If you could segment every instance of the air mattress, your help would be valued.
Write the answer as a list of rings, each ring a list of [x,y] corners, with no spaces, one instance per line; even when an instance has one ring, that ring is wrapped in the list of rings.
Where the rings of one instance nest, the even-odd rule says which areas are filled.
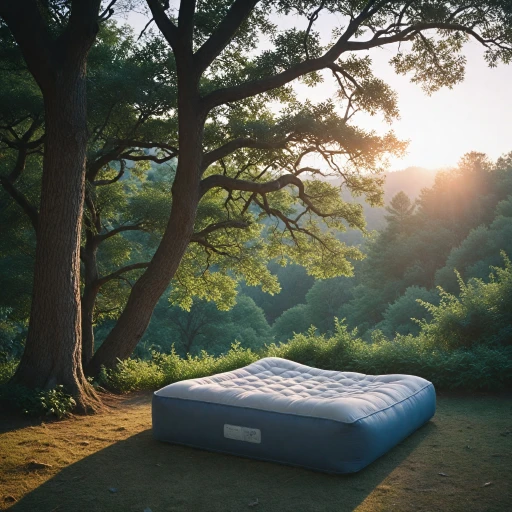
[[[320,370],[280,358],[265,358],[243,368],[205,378],[192,379],[171,384],[154,393],[152,407],[153,435],[158,440],[263,460],[305,467],[331,473],[349,473],[358,471],[385,453],[428,421],[435,413],[436,396],[432,383],[420,377],[399,374],[373,376],[356,373]]]

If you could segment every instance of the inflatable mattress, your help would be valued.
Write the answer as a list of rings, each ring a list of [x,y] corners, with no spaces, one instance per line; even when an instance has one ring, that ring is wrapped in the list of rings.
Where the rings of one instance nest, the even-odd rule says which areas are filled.
[[[435,391],[432,383],[419,377],[407,375],[387,375],[373,376],[350,372],[325,371],[278,358],[265,358],[243,368],[209,377],[182,381],[167,386],[154,393],[152,407],[153,435],[158,440],[259,459],[300,466],[332,473],[348,473],[358,471],[385,453],[428,421],[435,413]]]

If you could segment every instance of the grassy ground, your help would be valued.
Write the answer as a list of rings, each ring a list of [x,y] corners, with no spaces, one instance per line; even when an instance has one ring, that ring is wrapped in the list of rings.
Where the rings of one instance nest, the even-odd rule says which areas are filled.
[[[433,420],[386,455],[358,474],[345,476],[331,476],[306,470],[207,452],[152,441],[150,427],[150,394],[136,394],[115,402],[108,412],[95,416],[74,418],[59,422],[38,424],[4,416],[0,418],[0,510],[50,512],[86,511],[141,512],[149,508],[152,512],[171,511],[237,512],[242,511],[360,511],[512,511],[512,397],[489,395],[441,395],[438,400],[438,410]]]

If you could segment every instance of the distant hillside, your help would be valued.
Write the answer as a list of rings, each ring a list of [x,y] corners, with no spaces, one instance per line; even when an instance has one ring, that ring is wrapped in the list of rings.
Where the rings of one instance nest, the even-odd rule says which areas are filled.
[[[403,190],[413,201],[419,197],[420,193],[423,188],[430,188],[434,183],[436,172],[428,169],[417,167],[410,167],[405,170],[390,172],[386,175],[386,180],[384,186],[384,201],[387,206],[394,195]],[[343,190],[342,195],[343,199],[349,202],[356,202],[363,205],[364,214],[368,231],[384,229],[386,223],[385,219],[386,211],[384,207],[372,207],[367,204],[363,197],[354,198],[348,190]],[[344,233],[340,234],[339,238],[349,245],[357,245],[362,243],[364,239],[360,231],[349,229]],[[272,224],[276,221],[267,218],[264,222],[268,225]],[[340,180],[328,180],[330,183],[339,184]],[[301,207],[297,206],[297,211],[301,211]]]
[[[386,182],[384,188],[386,201],[390,200],[397,192],[404,191],[412,200],[418,197],[422,189],[431,187],[434,183],[436,172],[431,170],[419,167],[410,167],[404,170],[386,173]]]
[[[404,192],[413,200],[419,197],[420,193],[423,188],[430,188],[434,183],[436,172],[434,171],[418,167],[410,167],[405,170],[390,172],[386,175],[386,181],[384,187],[384,200],[386,204],[400,191]],[[365,215],[367,220],[368,229],[379,229],[384,226],[385,222],[384,216],[386,213],[384,208],[371,208],[364,202]]]
[[[404,170],[387,173],[384,188],[384,200],[387,205],[392,197],[401,191],[405,192],[412,200],[418,198],[422,189],[431,187],[434,183],[436,172],[428,169],[417,167],[410,167]],[[363,198],[353,198],[348,191],[343,194],[346,201],[357,201],[363,205],[368,230],[378,230],[384,227],[386,222],[384,217],[386,213],[385,208],[372,208],[365,202]],[[361,233],[355,230],[349,230],[340,238],[349,244],[360,244],[363,240]]]

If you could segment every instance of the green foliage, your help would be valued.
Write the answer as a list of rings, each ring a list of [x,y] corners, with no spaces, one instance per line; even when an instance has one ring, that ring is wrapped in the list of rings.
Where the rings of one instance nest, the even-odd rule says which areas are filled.
[[[292,264],[283,266],[273,261],[268,264],[269,270],[276,276],[281,290],[273,295],[263,292],[260,287],[248,286],[244,283],[240,286],[240,293],[251,297],[259,307],[263,309],[265,316],[271,325],[283,312],[299,303],[304,303],[306,294],[315,281],[313,277],[307,274],[306,270],[302,266]]]
[[[440,176],[433,188],[422,196],[417,212],[403,192],[391,200],[387,230],[367,246],[368,262],[361,267],[362,277],[350,282],[339,276],[350,276],[366,252],[339,236],[349,228],[366,234],[363,206],[352,198],[362,197],[370,206],[382,205],[382,174],[389,156],[402,155],[406,145],[391,132],[380,135],[353,125],[353,115],[358,111],[381,116],[389,122],[398,117],[397,95],[373,73],[371,59],[353,52],[342,55],[333,69],[340,89],[335,99],[301,102],[289,84],[237,101],[229,101],[208,111],[202,146],[205,182],[214,176],[245,182],[241,188],[213,187],[202,196],[195,220],[195,233],[170,287],[171,308],[167,303],[155,313],[158,327],[143,341],[166,350],[173,341],[180,353],[190,352],[192,342],[218,355],[235,339],[256,351],[271,337],[263,315],[245,298],[236,299],[241,281],[276,297],[265,310],[268,320],[275,320],[274,333],[281,340],[315,322],[321,332],[333,331],[335,315],[346,316],[349,325],[366,331],[384,319],[383,329],[402,332],[412,286],[433,287],[437,270],[447,265],[446,257],[479,223],[490,224],[495,205],[512,186],[510,156],[500,159],[495,170],[482,154],[469,154],[454,172]],[[88,162],[83,241],[104,237],[86,270],[100,271],[94,321],[104,328],[117,318],[142,268],[120,271],[150,261],[169,220],[177,158],[184,157],[179,152],[176,61],[165,40],[151,32],[136,40],[129,26],[119,26],[112,20],[103,22],[88,61]],[[228,89],[281,72],[298,63],[322,55],[329,47],[314,27],[276,26],[273,18],[285,15],[315,21],[318,1],[261,1],[203,74],[198,88],[203,99],[214,90]],[[41,92],[25,67],[15,41],[3,24],[0,28],[2,46],[0,86],[0,176],[4,184],[11,180],[21,139],[34,144],[22,170],[13,173],[17,188],[37,210],[40,193],[44,120]],[[511,36],[502,1],[460,8],[447,2],[398,2],[395,10],[379,4],[368,18],[359,15],[365,4],[359,1],[323,2],[320,9],[343,20],[364,20],[349,44],[360,48],[367,29],[384,35],[395,29],[456,20],[488,38],[487,55],[490,64],[511,59],[506,47]],[[0,347],[15,356],[22,347],[23,330],[29,314],[35,237],[32,227],[17,203],[1,190],[0,311],[10,312],[0,318]],[[457,83],[463,78],[465,32],[437,31],[435,35],[412,31],[392,61],[399,73],[408,73],[429,92]],[[199,50],[229,10],[231,1],[198,2],[193,21],[193,51]],[[295,263],[307,270],[293,300],[278,297],[279,283],[268,262]],[[498,218],[490,229],[501,233],[490,253],[467,265],[468,275],[479,275],[501,248],[508,231]],[[261,194],[252,191],[287,174],[303,181]],[[56,20],[66,20],[70,11],[66,2],[50,3]],[[251,141],[215,160],[207,157],[235,141]],[[316,72],[298,78],[308,87],[315,87],[325,76]],[[305,162],[313,152],[322,159],[322,168],[312,169]],[[160,378],[149,362],[142,373],[146,381]],[[49,20],[52,30],[61,30],[59,22]],[[166,160],[168,166],[149,165]],[[311,287],[313,277],[322,280]]]
[[[177,380],[208,375],[242,366],[262,357],[280,357],[318,368],[374,374],[398,373],[419,375],[431,381],[440,389],[473,389],[496,390],[512,386],[512,265],[504,254],[505,268],[495,268],[489,284],[475,279],[466,284],[461,281],[461,295],[457,297],[442,292],[440,305],[428,304],[417,297],[427,297],[433,293],[419,288],[411,288],[405,296],[386,311],[386,324],[404,322],[403,318],[410,310],[410,302],[414,300],[427,306],[432,318],[421,322],[421,330],[418,336],[397,334],[392,341],[377,329],[373,332],[371,342],[362,340],[355,330],[350,331],[344,323],[335,319],[335,332],[332,336],[318,335],[315,327],[311,327],[303,334],[296,334],[288,343],[272,344],[255,353],[236,344],[226,356],[213,357],[203,351],[199,356],[179,357],[173,349],[169,355],[154,353],[151,361],[132,360],[120,363],[118,367],[108,373],[109,385],[121,391],[159,387]],[[287,311],[279,318],[274,327],[278,326],[290,317],[290,324],[297,324],[305,318],[306,305],[300,305]]]
[[[7,359],[5,360],[0,360],[0,386],[6,385],[11,378],[14,374],[18,365],[18,360],[14,359]]]
[[[419,334],[420,328],[418,320],[430,321],[432,317],[430,313],[420,304],[419,300],[435,304],[439,304],[439,294],[434,291],[430,291],[421,287],[413,286],[406,289],[404,294],[400,296],[397,300],[388,306],[383,314],[383,321],[376,325],[375,329],[382,331],[387,337],[392,338],[397,334],[404,335],[411,334],[415,335]]]
[[[309,311],[309,317],[311,321],[321,332],[325,333],[334,331],[335,323],[335,317],[339,315],[340,308],[347,303],[353,298],[353,288],[355,284],[354,279],[346,277],[338,277],[336,278],[316,281],[307,294],[306,299]]]
[[[10,316],[12,312],[11,308],[8,309],[0,307],[0,362],[3,359],[15,358],[20,356],[23,349],[23,343],[21,337],[24,331],[21,325],[15,322]]]
[[[305,364],[325,369],[343,371],[353,371],[366,374],[411,374],[420,376],[429,380],[439,389],[502,389],[512,385],[512,351],[510,347],[494,348],[481,346],[471,350],[461,349],[450,351],[429,347],[421,337],[399,336],[392,341],[377,333],[374,337],[372,343],[367,343],[358,337],[354,331],[350,332],[343,324],[338,322],[334,337],[315,336],[314,331],[296,336],[288,343],[269,347],[267,355],[289,359]]]
[[[98,382],[103,386],[112,388],[120,392],[126,392],[136,390],[156,389],[160,387],[165,380],[163,371],[159,366],[152,361],[148,361],[139,359],[128,359],[119,362],[115,370],[111,370],[103,369],[99,377]]]
[[[0,386],[0,401],[15,409],[20,410],[25,414],[32,416],[55,416],[60,419],[64,418],[73,410],[76,405],[75,401],[70,395],[66,393],[63,386],[59,385],[54,388],[49,390],[31,389],[22,386],[10,384],[5,384]],[[2,367],[0,374],[5,373]]]
[[[404,192],[402,190],[391,199],[389,206],[386,207],[386,211],[390,214],[386,218],[391,226],[396,227],[400,232],[409,231],[405,223],[409,222],[416,206]]]
[[[332,332],[334,328],[334,321],[341,307],[353,298],[353,290],[354,280],[346,277],[338,277],[333,279],[317,280],[306,294],[305,300],[306,304],[299,304],[283,312],[276,320],[272,327],[272,332],[278,341],[284,341],[289,339],[296,333],[304,332],[313,324],[323,333]]]
[[[264,344],[271,341],[270,328],[261,309],[254,302],[251,298],[244,295],[238,295],[235,304],[232,309],[225,311],[219,310],[214,303],[206,301],[195,301],[189,312],[178,306],[170,306],[165,297],[160,300],[155,309],[151,322],[141,342],[135,351],[135,355],[142,358],[149,357],[151,350],[167,353],[174,345],[177,353],[183,356],[200,353],[204,349],[214,356],[228,351],[233,342],[238,341],[242,347],[257,350],[262,348]],[[103,337],[102,332],[98,338]]]
[[[398,73],[403,74],[412,73],[412,82],[421,84],[426,93],[430,94],[445,86],[451,88],[456,84],[463,80],[466,61],[465,57],[460,53],[464,44],[468,39],[466,35],[461,33],[453,33],[442,38],[421,36],[414,39],[410,53],[406,54],[399,52],[391,61]]]
[[[415,205],[404,193],[395,194],[387,208],[387,226],[377,236],[370,238],[365,247],[367,258],[359,264],[349,300],[344,303],[336,314],[345,319],[351,328],[357,327],[365,339],[369,339],[371,330],[377,326],[392,337],[395,331],[404,334],[418,332],[418,328],[408,320],[412,317],[425,318],[406,291],[412,287],[420,287],[431,293],[437,283],[453,294],[458,294],[458,288],[454,268],[466,279],[473,276],[488,281],[489,266],[500,264],[500,249],[510,254],[512,237],[510,217],[510,196],[512,192],[512,167],[510,155],[506,155],[492,163],[481,153],[469,153],[462,158],[457,168],[437,174],[434,186],[423,190]],[[312,323],[319,324],[320,320],[315,317]]]
[[[258,354],[235,344],[226,355],[215,357],[203,352],[199,355],[182,358],[173,350],[168,354],[154,353],[151,361],[135,360],[121,361],[115,369],[104,372],[104,384],[123,393],[139,389],[154,389],[181,380],[202,377],[239,368],[255,361],[261,357],[280,357],[318,368],[341,371],[352,371],[368,374],[414,374],[430,380],[439,389],[492,390],[506,389],[512,386],[512,347],[491,347],[482,345],[469,349],[446,350],[429,346],[422,337],[400,336],[392,341],[379,334],[375,335],[372,343],[366,343],[353,331],[349,331],[344,324],[337,322],[335,335],[329,337],[316,335],[314,327],[304,334],[299,334],[287,343],[272,344]]]
[[[506,199],[499,202],[496,208],[496,217],[489,226],[482,225],[472,230],[461,244],[453,249],[448,256],[445,266],[436,272],[436,284],[451,293],[457,293],[458,285],[455,268],[466,280],[473,277],[487,281],[489,278],[489,267],[501,264],[500,250],[510,257],[512,253],[512,195]]]
[[[299,304],[283,312],[275,321],[272,327],[272,335],[279,341],[285,341],[291,338],[294,334],[304,332],[311,326],[313,319],[310,313],[310,307],[306,304]]]
[[[466,284],[458,274],[460,290],[459,296],[452,295],[441,289],[441,302],[438,306],[421,301],[432,315],[432,321],[421,323],[422,330],[421,335],[428,339],[433,345],[447,348],[470,347],[477,345],[512,345],[512,264],[506,255],[502,253],[505,263],[504,268],[494,267],[488,283],[478,279],[472,279]]]
[[[204,351],[195,356],[189,355],[183,359],[176,353],[173,347],[168,355],[154,352],[151,361],[136,359],[121,361],[115,369],[102,371],[103,379],[102,384],[121,392],[126,392],[141,389],[154,389],[176,381],[207,376],[236,369],[256,361],[259,357],[249,349],[243,349],[239,343],[234,343],[226,354],[217,357],[210,355]]]

